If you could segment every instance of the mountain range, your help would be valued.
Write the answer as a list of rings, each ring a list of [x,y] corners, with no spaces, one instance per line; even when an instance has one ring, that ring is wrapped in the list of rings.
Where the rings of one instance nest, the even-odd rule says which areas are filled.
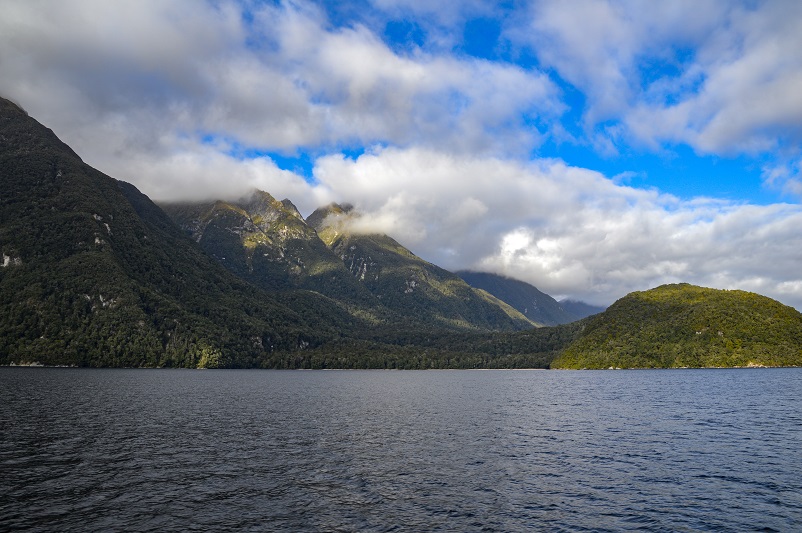
[[[305,221],[289,200],[278,201],[266,192],[256,191],[249,197],[239,201],[190,204],[162,204],[162,209],[209,254],[236,275],[268,291],[309,290],[324,296],[340,305],[346,313],[382,324],[395,324],[412,321],[447,328],[476,329],[486,331],[523,329],[539,325],[484,291],[474,289],[457,276],[421,259],[387,235],[353,233],[348,230],[348,221],[357,215],[350,206],[332,205],[316,210]]]
[[[569,302],[559,302],[528,284],[492,274],[468,272],[451,273],[416,256],[388,235],[357,230],[360,214],[350,206],[333,204],[319,209],[304,219],[289,199],[280,201],[260,190],[241,200],[156,205],[132,185],[112,178],[87,165],[49,130],[12,102],[0,98],[0,363],[135,367],[422,368],[595,367],[635,366],[800,364],[802,314],[763,297],[738,296],[735,301],[685,286],[651,301],[631,295],[589,319],[581,316],[603,310]],[[709,344],[717,354],[738,353],[738,357],[668,357],[659,354],[702,350]],[[694,316],[701,301],[707,306],[696,324],[673,317]],[[735,319],[719,320],[718,314],[739,309]],[[702,332],[688,341],[688,326]],[[632,359],[633,349],[646,356]],[[761,338],[755,331],[771,332]]]

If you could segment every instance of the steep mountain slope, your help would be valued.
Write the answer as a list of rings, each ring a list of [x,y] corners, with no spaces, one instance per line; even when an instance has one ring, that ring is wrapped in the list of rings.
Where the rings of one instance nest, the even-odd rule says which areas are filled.
[[[510,305],[531,320],[538,323],[549,326],[573,322],[580,318],[567,311],[552,297],[542,292],[532,285],[525,282],[490,273],[467,271],[459,271],[455,273],[474,288],[482,289]]]
[[[606,307],[590,305],[584,302],[568,299],[558,301],[560,306],[568,312],[580,319],[597,314],[605,311]]]
[[[351,207],[333,204],[325,208],[318,209],[307,218],[307,222],[316,229],[319,236],[345,265],[351,274],[388,308],[404,316],[414,316],[426,322],[446,327],[452,327],[489,330],[510,330],[530,328],[536,324],[508,305],[484,291],[473,289],[459,277],[418,257],[387,235],[351,233],[348,225],[356,216]]]
[[[766,297],[743,291],[724,291],[679,284],[662,286],[648,291],[632,293],[617,301],[603,313],[586,319],[584,331],[551,365],[555,368],[610,368],[726,367],[739,366],[802,366],[802,314],[792,308]]]
[[[297,289],[316,291],[358,316],[369,317],[375,322],[383,316],[383,310],[372,294],[353,278],[339,259],[327,248],[289,200],[278,201],[266,192],[254,191],[250,196],[235,202],[215,202],[196,204],[162,204],[161,208],[209,254],[238,276],[269,291],[285,291]]]
[[[51,132],[9,101],[0,98],[0,247],[3,259],[0,269],[0,364],[31,362],[101,366],[254,366],[270,352],[319,344],[336,333],[338,326],[316,315],[313,329],[307,319],[228,273],[187,238],[159,209],[131,185],[110,178],[87,165]]]

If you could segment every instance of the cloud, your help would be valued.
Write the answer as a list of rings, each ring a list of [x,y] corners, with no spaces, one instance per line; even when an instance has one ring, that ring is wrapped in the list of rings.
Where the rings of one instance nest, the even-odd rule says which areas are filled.
[[[646,74],[652,74],[661,67],[683,68],[677,51],[694,45],[716,25],[723,10],[722,5],[715,2],[700,3],[687,0],[658,3],[647,3],[636,1],[579,0],[574,2],[533,2],[521,24],[508,28],[508,34],[514,41],[529,45],[544,65],[557,71],[558,75],[584,92],[588,100],[585,116],[586,127],[590,127],[610,119],[619,119],[642,93]]]
[[[510,65],[448,55],[399,55],[364,25],[332,27],[321,11],[306,2],[256,5],[247,24],[240,4],[233,2],[201,3],[189,0],[128,2],[123,7],[90,0],[79,2],[12,2],[6,5],[0,27],[0,92],[24,102],[31,113],[50,125],[92,163],[100,159],[95,153],[111,144],[116,157],[124,158],[126,153],[150,154],[153,158],[174,157],[160,139],[181,135],[200,138],[211,133],[260,150],[292,153],[300,149],[330,150],[379,142],[402,145],[425,142],[451,151],[526,154],[540,142],[542,133],[530,124],[549,122],[562,111],[557,88],[546,75]],[[98,145],[97,135],[110,141]]]
[[[797,229],[802,222],[802,208],[792,205],[753,206],[709,199],[682,201],[669,195],[619,185],[593,171],[572,167],[554,159],[524,163],[488,157],[458,158],[435,150],[382,148],[353,160],[334,155],[317,160],[315,177],[341,200],[352,201],[363,214],[359,224],[392,234],[421,257],[448,268],[473,268],[492,271],[528,281],[550,294],[570,296],[605,305],[631,291],[679,281],[721,288],[738,288],[760,292],[801,308],[802,304],[802,278],[797,267],[802,258],[802,238]]]
[[[303,212],[309,213],[319,206],[329,204],[333,200],[332,192],[322,185],[310,184],[302,177],[292,172],[280,169],[270,158],[260,157],[243,160],[230,155],[218,145],[199,145],[188,139],[173,139],[173,148],[168,156],[156,159],[146,156],[132,155],[125,160],[125,165],[112,175],[116,178],[135,183],[151,197],[160,201],[199,201],[213,199],[233,200],[242,197],[254,189],[266,191],[278,199],[289,198]],[[118,166],[118,162],[107,160],[106,166]]]
[[[325,31],[320,20],[284,6],[265,9],[258,18],[262,31],[272,36],[286,75],[297,80],[316,103],[325,108],[328,119],[325,125],[329,143],[368,143],[381,142],[405,145],[415,142],[437,145],[453,151],[515,152],[523,154],[539,143],[540,132],[525,123],[528,117],[555,118],[562,110],[556,87],[544,74],[525,70],[513,65],[443,55],[433,56],[420,51],[412,55],[398,55],[366,27],[360,25]]]
[[[802,48],[802,3],[773,1],[756,3],[715,0],[704,2],[682,1],[655,3],[632,0],[582,0],[575,2],[533,2],[524,23],[508,29],[509,37],[530,47],[545,67],[553,68],[561,78],[580,90],[586,99],[583,115],[585,136],[603,154],[614,154],[618,146],[634,143],[651,150],[661,150],[665,144],[688,144],[700,153],[722,155],[767,154],[783,165],[800,156],[802,141],[802,100],[798,97],[802,83],[802,58],[792,51]]]
[[[798,143],[802,138],[802,103],[798,97],[802,81],[802,60],[788,52],[802,47],[802,7],[785,4],[781,11],[777,3],[769,3],[764,10],[752,12],[737,10],[730,14],[731,23],[710,42],[701,43],[695,66],[705,77],[697,92],[685,94],[680,103],[639,104],[625,119],[633,132],[641,138],[685,142],[706,153],[761,153],[781,148],[784,143]],[[655,125],[666,123],[671,125],[665,131]],[[797,13],[788,13],[788,8]]]

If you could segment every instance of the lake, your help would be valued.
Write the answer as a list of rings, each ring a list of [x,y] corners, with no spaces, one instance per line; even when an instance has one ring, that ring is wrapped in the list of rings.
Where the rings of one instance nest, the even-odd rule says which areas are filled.
[[[590,371],[231,371],[0,368],[0,530],[89,530],[414,531],[602,531],[645,530],[802,531],[802,369]]]

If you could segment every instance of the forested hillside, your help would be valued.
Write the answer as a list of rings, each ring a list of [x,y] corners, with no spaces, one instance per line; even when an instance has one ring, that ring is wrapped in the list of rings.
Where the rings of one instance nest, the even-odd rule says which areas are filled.
[[[586,326],[580,337],[555,359],[552,366],[562,368],[662,368],[685,367],[782,366],[802,366],[802,313],[769,298],[748,292],[710,289],[684,284],[662,286],[648,291],[632,293],[619,300],[603,313],[586,319]]]
[[[3,260],[0,270],[0,363],[23,362],[102,366],[253,366],[264,354],[277,350],[294,350],[300,345],[316,345],[337,334],[336,316],[324,321],[325,314],[318,312],[312,328],[306,318],[227,272],[188,239],[154,204],[131,185],[113,179],[88,166],[50,131],[9,101],[0,99],[0,244]]]

